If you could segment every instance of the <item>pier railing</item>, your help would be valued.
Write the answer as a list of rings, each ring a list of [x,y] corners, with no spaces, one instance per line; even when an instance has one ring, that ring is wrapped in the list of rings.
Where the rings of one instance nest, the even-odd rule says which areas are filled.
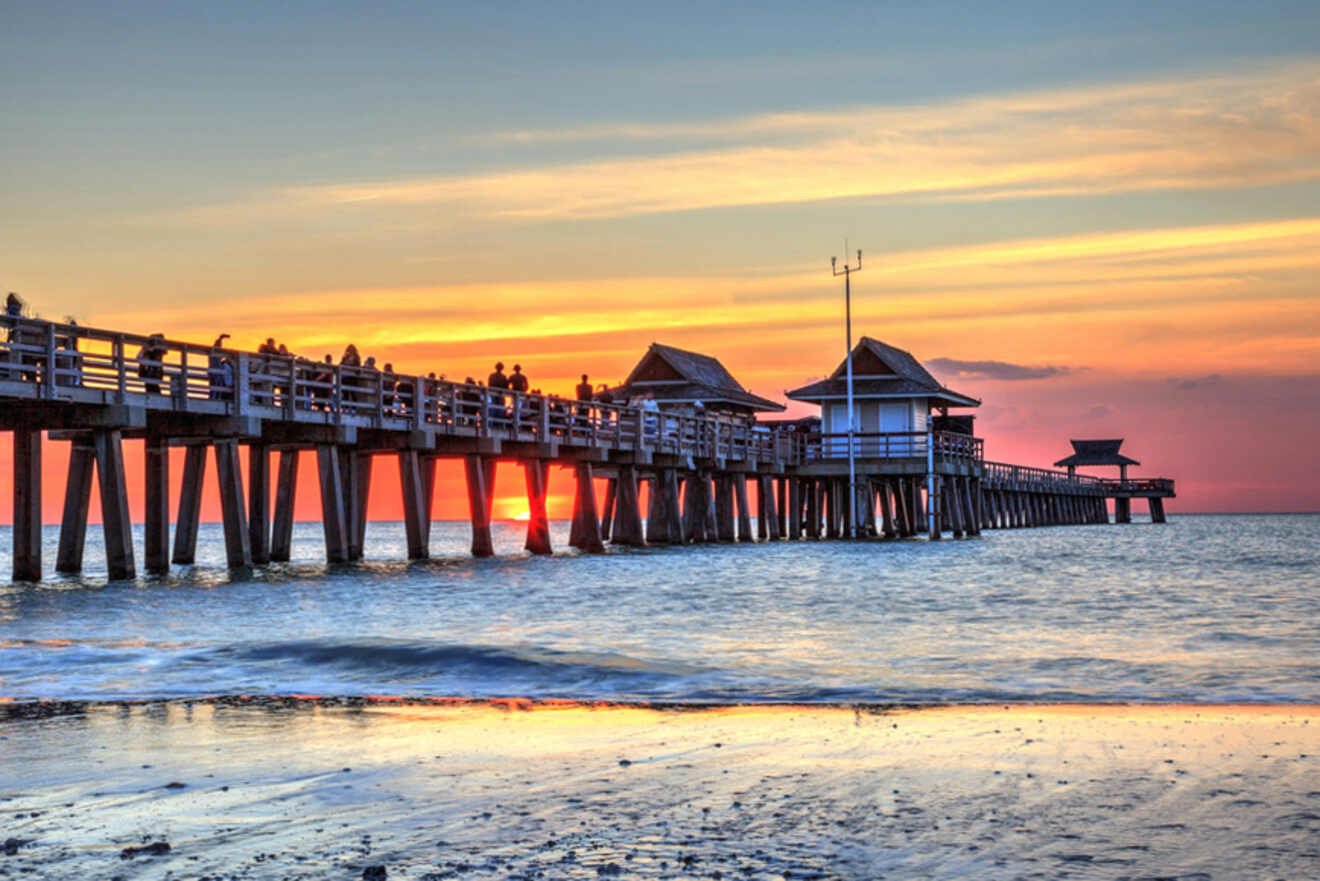
[[[980,462],[983,458],[983,440],[969,435],[951,432],[936,431],[928,434],[924,432],[856,432],[853,436],[853,453],[857,459],[925,459],[929,441],[935,460],[941,462],[955,460]],[[791,438],[795,454],[794,461],[805,462],[844,459],[848,456],[848,433],[789,433],[785,435]]]
[[[983,479],[989,484],[1032,491],[1053,492],[1066,491],[1075,493],[1079,490],[1101,494],[1105,492],[1107,480],[1088,475],[1072,474],[1063,471],[993,462],[985,462],[983,468]]]
[[[2,316],[5,340],[0,341],[0,386],[7,386],[7,396],[33,400],[92,404],[139,403],[152,410],[174,410],[213,415],[248,415],[306,423],[321,423],[527,441],[555,441],[576,446],[601,446],[707,458],[790,462],[796,447],[781,434],[746,420],[715,414],[696,415],[539,395],[281,355],[262,354],[40,320]]]

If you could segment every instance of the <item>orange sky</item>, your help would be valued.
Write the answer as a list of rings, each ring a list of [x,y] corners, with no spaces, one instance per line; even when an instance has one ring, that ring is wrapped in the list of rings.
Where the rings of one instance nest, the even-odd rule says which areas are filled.
[[[46,317],[207,343],[223,330],[249,350],[269,335],[314,359],[350,343],[400,370],[484,377],[495,360],[521,363],[535,388],[566,394],[584,370],[600,383],[621,380],[652,340],[716,355],[749,390],[769,398],[831,371],[844,352],[841,284],[829,274],[829,255],[864,248],[864,271],[854,279],[853,329],[911,351],[949,385],[984,400],[977,422],[989,459],[1044,466],[1067,453],[1069,437],[1122,437],[1143,471],[1179,480],[1173,511],[1320,510],[1320,295],[1320,55],[1284,46],[1307,32],[1299,23],[1277,28],[1260,13],[1276,44],[1238,57],[1174,31],[1162,34],[1163,65],[1134,50],[1137,33],[1080,51],[1070,37],[1018,46],[1016,29],[985,22],[985,53],[945,52],[946,64],[913,80],[878,54],[803,58],[671,66],[642,59],[651,38],[629,44],[637,59],[558,53],[551,36],[503,56],[510,81],[467,79],[465,90],[495,90],[506,105],[451,95],[441,52],[450,31],[417,29],[430,37],[405,76],[352,79],[323,106],[325,67],[304,82],[295,75],[307,58],[338,59],[343,44],[321,34],[292,56],[221,33],[209,41],[153,44],[145,54],[179,75],[142,77],[118,58],[74,77],[104,43],[34,15],[14,25],[31,38],[1,48],[47,47],[53,56],[29,61],[48,76],[14,85],[12,120],[25,134],[5,163],[8,212],[0,219],[2,281]],[[560,105],[536,89],[548,71],[610,71]],[[394,465],[380,461],[373,486],[372,515],[393,518],[398,511]],[[848,104],[820,104],[821,88],[842,68],[871,73]],[[435,516],[464,517],[466,504],[456,469],[443,469]],[[65,445],[47,445],[46,520],[58,516]],[[522,478],[505,467],[497,513],[519,512]],[[651,103],[588,100],[614,78]],[[300,517],[316,516],[316,488],[309,471],[301,480]],[[437,100],[399,114],[400,83]],[[243,65],[193,68],[212,53],[239,52]],[[132,44],[177,24],[166,17],[123,37]],[[0,518],[9,518],[11,474],[0,472]],[[390,52],[359,56],[360,72],[393,62]],[[142,480],[135,444],[128,477],[135,494]],[[567,475],[554,474],[551,493],[567,498]],[[66,137],[73,119],[98,136]],[[387,45],[406,56],[406,27]]]

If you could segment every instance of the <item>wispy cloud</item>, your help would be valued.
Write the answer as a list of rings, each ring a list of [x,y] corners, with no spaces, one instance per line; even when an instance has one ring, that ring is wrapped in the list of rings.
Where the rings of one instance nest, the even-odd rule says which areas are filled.
[[[981,360],[971,361],[942,357],[927,360],[926,365],[940,374],[947,374],[955,377],[1010,381],[1033,380],[1061,376],[1075,372],[1081,368],[1074,367],[1049,365],[1043,366],[1032,366],[993,360]]]
[[[1298,64],[1248,75],[1190,78],[1008,95],[913,107],[852,108],[840,112],[775,114],[701,123],[634,124],[508,134],[524,142],[615,140],[634,143],[626,155],[604,155],[572,162],[480,174],[339,183],[285,189],[276,196],[294,207],[454,204],[487,216],[535,220],[600,218],[723,207],[860,198],[981,200],[1137,191],[1254,186],[1320,179],[1320,64]],[[693,141],[721,143],[694,149]]]

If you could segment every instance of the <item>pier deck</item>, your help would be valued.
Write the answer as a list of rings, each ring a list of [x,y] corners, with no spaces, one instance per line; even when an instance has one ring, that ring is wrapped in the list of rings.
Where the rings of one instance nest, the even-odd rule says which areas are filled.
[[[14,432],[14,579],[41,578],[41,438],[72,443],[56,571],[80,572],[93,469],[96,465],[110,578],[131,578],[136,574],[123,465],[123,440],[143,440],[146,466],[145,565],[150,573],[193,562],[208,447],[214,448],[229,565],[239,567],[289,559],[299,454],[316,454],[327,560],[338,563],[361,558],[372,459],[383,454],[398,459],[409,558],[427,557],[436,459],[463,459],[476,556],[491,555],[490,525],[496,462],[513,462],[524,468],[530,513],[526,548],[533,553],[551,552],[545,506],[550,465],[571,468],[577,485],[570,545],[592,553],[608,542],[629,545],[849,536],[847,436],[800,432],[720,415],[683,414],[536,395],[24,318],[3,317],[6,341],[0,344],[0,429]],[[1108,521],[1106,499],[1115,499],[1116,521],[1126,521],[1132,498],[1150,498],[1152,520],[1164,521],[1162,500],[1174,495],[1172,480],[1110,480],[984,461],[982,439],[951,432],[854,434],[860,535],[975,535],[984,529]],[[172,448],[184,448],[185,464],[171,551],[168,459]],[[603,510],[597,510],[594,480],[608,480]],[[757,511],[751,513],[747,481],[756,481]],[[649,485],[646,518],[639,503],[641,483]],[[245,480],[237,446],[249,447]],[[271,453],[279,454],[272,482]]]

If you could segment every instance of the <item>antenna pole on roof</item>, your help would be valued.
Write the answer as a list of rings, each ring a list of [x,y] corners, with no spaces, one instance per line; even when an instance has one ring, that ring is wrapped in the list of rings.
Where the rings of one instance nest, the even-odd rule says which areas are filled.
[[[856,538],[860,533],[857,517],[857,502],[855,456],[855,437],[851,330],[850,275],[862,268],[862,251],[858,249],[856,266],[850,266],[845,255],[845,263],[841,270],[837,265],[837,257],[831,257],[832,276],[844,275],[845,281],[845,308],[846,362],[847,449],[849,472],[849,537]]]

